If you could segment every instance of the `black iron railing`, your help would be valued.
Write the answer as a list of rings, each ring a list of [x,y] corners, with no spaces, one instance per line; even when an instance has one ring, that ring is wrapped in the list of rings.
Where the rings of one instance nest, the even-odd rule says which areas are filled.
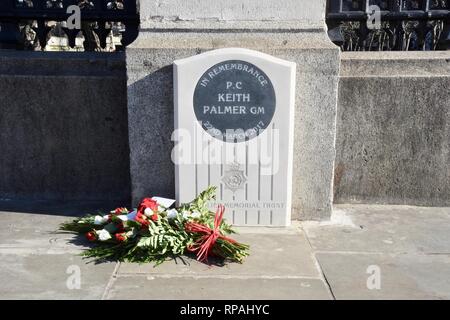
[[[331,40],[345,51],[353,51],[416,50],[445,50],[450,48],[450,0],[327,0],[327,18],[328,32]]]
[[[5,48],[32,49],[45,49],[51,33],[67,37],[69,47],[75,47],[77,37],[84,36],[84,50],[92,51],[106,47],[108,37],[114,34],[120,39],[121,44],[119,49],[125,47],[137,38],[139,30],[139,0],[0,0],[0,47]],[[81,23],[78,28],[67,27],[67,20],[74,12],[67,13],[67,7],[77,5],[81,12]]]

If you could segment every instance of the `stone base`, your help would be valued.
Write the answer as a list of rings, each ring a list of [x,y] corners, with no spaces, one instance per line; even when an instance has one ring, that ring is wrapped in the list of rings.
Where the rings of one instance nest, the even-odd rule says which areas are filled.
[[[297,63],[297,75],[295,129],[293,195],[293,219],[323,219],[330,216],[332,208],[332,192],[335,149],[337,90],[339,67],[339,50],[329,40],[324,30],[318,29],[297,29],[292,25],[281,26],[277,23],[277,29],[254,29],[251,24],[242,30],[242,22],[237,30],[233,24],[206,25],[196,28],[177,24],[172,27],[165,24],[163,28],[144,29],[133,45],[127,48],[129,131],[131,158],[132,197],[134,205],[144,196],[155,195],[174,196],[174,165],[171,160],[171,152],[173,145],[170,139],[174,127],[173,120],[173,61],[214,49],[226,47],[240,47],[256,50]]]

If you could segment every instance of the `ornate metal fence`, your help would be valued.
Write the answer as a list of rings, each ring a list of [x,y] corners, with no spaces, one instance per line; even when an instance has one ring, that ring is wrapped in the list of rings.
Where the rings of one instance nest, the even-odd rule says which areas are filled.
[[[121,39],[121,44],[117,49],[121,49],[135,40],[139,31],[139,15],[138,0],[0,0],[0,48],[35,49],[44,49],[51,34],[66,37],[69,47],[75,47],[77,36],[84,35],[83,47],[86,51],[96,51],[106,47],[108,37],[112,34]],[[81,10],[81,23],[79,28],[72,29],[67,27],[67,20],[73,13],[67,13],[67,8],[72,5],[78,5]]]
[[[345,51],[373,51],[396,50],[404,51],[413,50],[444,50],[449,48],[450,40],[450,0],[327,0],[327,15],[326,19],[331,40]]]

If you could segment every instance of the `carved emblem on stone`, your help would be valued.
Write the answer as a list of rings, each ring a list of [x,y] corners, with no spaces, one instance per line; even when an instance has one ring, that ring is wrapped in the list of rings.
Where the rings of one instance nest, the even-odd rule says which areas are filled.
[[[230,190],[234,193],[238,190],[243,188],[247,182],[247,178],[245,175],[243,170],[240,170],[240,165],[237,163],[233,163],[228,165],[227,166],[223,176],[221,180],[222,182],[225,186],[225,188]]]

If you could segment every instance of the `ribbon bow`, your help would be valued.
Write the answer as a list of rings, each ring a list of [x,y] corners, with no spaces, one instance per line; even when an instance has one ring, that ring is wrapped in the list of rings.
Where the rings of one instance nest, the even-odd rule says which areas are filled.
[[[208,262],[208,258],[217,240],[220,239],[227,241],[231,243],[236,243],[236,241],[221,234],[219,227],[220,227],[223,217],[225,211],[225,207],[223,205],[219,205],[215,215],[214,224],[214,229],[209,228],[208,226],[204,225],[194,222],[188,222],[185,226],[185,231],[193,233],[199,233],[204,234],[194,244],[190,245],[187,249],[192,252],[197,252],[197,260],[201,262]]]

